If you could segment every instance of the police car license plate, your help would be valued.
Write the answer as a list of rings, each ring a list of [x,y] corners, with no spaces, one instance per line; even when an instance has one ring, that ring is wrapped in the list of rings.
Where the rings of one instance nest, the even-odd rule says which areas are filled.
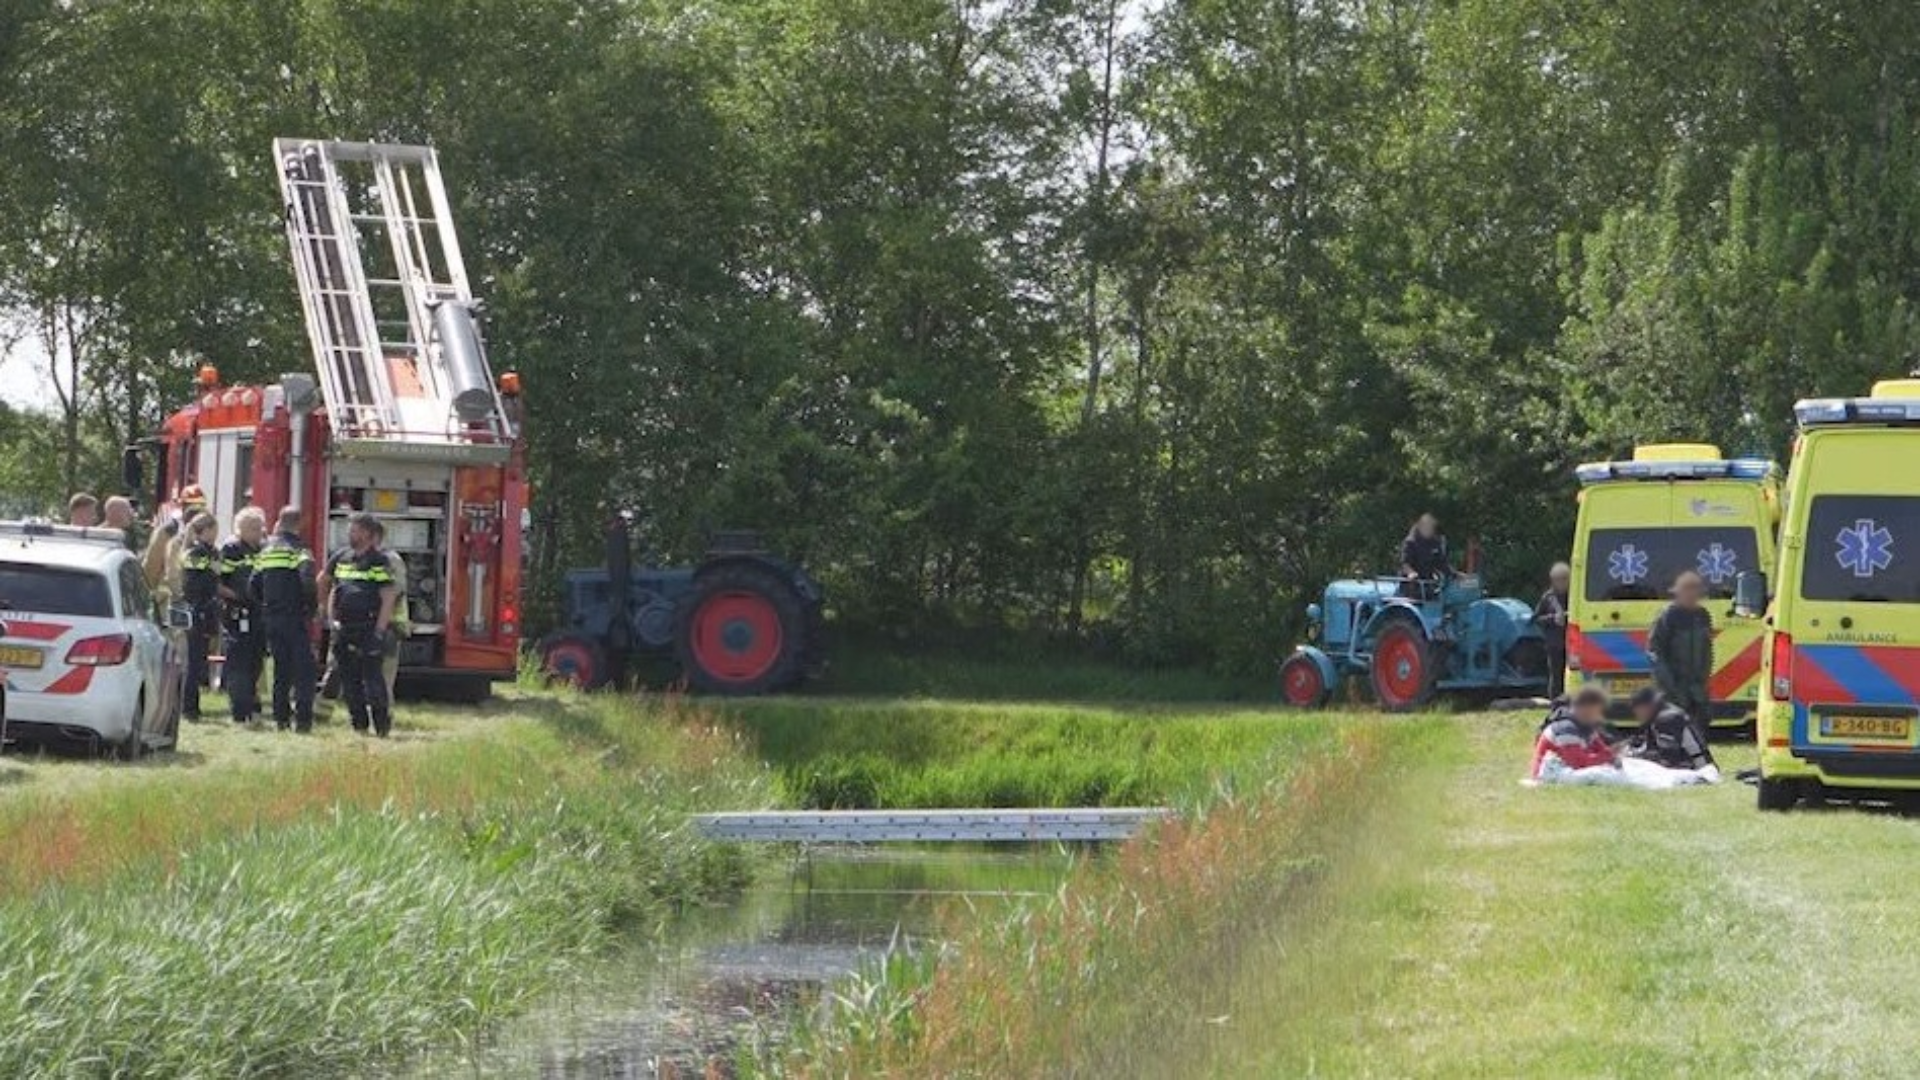
[[[44,665],[44,652],[33,648],[14,646],[0,646],[0,668],[37,669]]]
[[[1913,718],[1900,716],[1830,715],[1821,716],[1820,730],[1823,737],[1834,738],[1900,741],[1912,741]]]
[[[1628,696],[1652,685],[1651,676],[1620,676],[1606,679],[1605,686],[1609,693],[1616,696]]]

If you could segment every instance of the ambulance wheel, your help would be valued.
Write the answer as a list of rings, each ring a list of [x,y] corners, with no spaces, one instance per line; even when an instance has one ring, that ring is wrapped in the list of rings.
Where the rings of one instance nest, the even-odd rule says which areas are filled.
[[[1757,804],[1760,811],[1783,812],[1792,810],[1798,803],[1802,794],[1799,784],[1794,781],[1767,777],[1763,775],[1759,780],[1757,786]]]
[[[1377,634],[1370,673],[1372,689],[1380,705],[1388,711],[1401,712],[1418,708],[1431,700],[1436,660],[1433,650],[1421,629],[1409,619],[1395,619]]]
[[[803,678],[811,628],[805,605],[790,583],[771,568],[751,563],[726,563],[700,574],[693,594],[677,612],[676,655],[688,684],[700,692],[731,695],[755,695],[783,690]]]
[[[538,646],[542,672],[550,682],[569,685],[582,690],[592,690],[604,685],[608,676],[608,665],[604,651],[598,643],[580,635],[569,633],[556,633],[544,638]]]
[[[1282,664],[1279,673],[1282,700],[1287,706],[1303,709],[1314,709],[1325,705],[1332,692],[1318,663],[1305,653],[1296,653]]]

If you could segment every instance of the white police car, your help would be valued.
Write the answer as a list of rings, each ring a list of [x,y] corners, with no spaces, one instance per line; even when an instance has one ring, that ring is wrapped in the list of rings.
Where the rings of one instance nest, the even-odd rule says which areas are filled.
[[[5,676],[6,734],[10,741],[73,743],[112,750],[125,758],[174,744],[178,735],[185,670],[185,633],[191,618],[185,608],[158,614],[138,560],[127,550],[120,530],[79,528],[35,522],[0,522],[0,672]]]

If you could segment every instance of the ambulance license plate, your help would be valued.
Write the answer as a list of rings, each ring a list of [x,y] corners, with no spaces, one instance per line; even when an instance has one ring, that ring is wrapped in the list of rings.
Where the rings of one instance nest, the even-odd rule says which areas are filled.
[[[0,646],[0,668],[39,669],[44,665],[44,652],[33,648],[14,646]]]
[[[1822,736],[1831,738],[1881,740],[1911,742],[1914,718],[1900,716],[1822,715],[1820,727]]]
[[[1652,685],[1651,676],[1622,676],[1609,678],[1605,682],[1606,688],[1611,695],[1618,696],[1629,696]]]

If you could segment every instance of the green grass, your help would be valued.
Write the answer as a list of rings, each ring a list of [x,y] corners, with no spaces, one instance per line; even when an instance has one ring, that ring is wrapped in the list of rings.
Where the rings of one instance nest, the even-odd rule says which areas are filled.
[[[792,698],[731,703],[723,711],[777,773],[785,801],[804,808],[872,808],[1068,806],[1187,804],[1221,797],[1248,781],[1258,785],[1287,762],[1330,740],[1339,721],[1328,716],[1290,717],[1275,712],[1227,711],[1178,706],[1124,709],[1100,706],[897,700],[867,701]]]
[[[1442,720],[1336,719],[1329,738],[1326,718],[1273,718],[1266,726],[1294,730],[1299,752],[1261,779],[1191,809],[1184,819],[1129,843],[1111,857],[1082,864],[1050,899],[986,917],[959,911],[949,951],[888,959],[827,998],[823,1014],[803,1025],[794,1049],[756,1062],[764,1072],[809,1076],[1180,1076],[1235,1009],[1230,993],[1248,941],[1291,921],[1297,902],[1316,891],[1352,841],[1392,801],[1407,773],[1452,754],[1453,729]]]
[[[972,701],[1039,701],[1126,704],[1141,702],[1217,703],[1222,702],[1269,703],[1277,698],[1277,682],[1270,678],[1225,677],[1197,668],[1160,668],[1128,666],[1109,661],[1058,654],[1038,645],[1029,651],[1016,641],[1005,643],[1000,656],[945,650],[906,650],[896,647],[834,648],[832,661],[816,688],[818,693],[848,696],[921,698]]]
[[[740,849],[700,841],[685,825],[689,811],[765,804],[765,776],[711,720],[677,705],[564,697],[521,699],[480,737],[453,738],[409,752],[402,744],[368,744],[284,766],[130,786],[111,781],[13,797],[43,821],[120,822],[127,830],[181,844],[46,878],[0,902],[0,1075],[334,1075],[367,1071],[430,1045],[471,1041],[618,937],[657,935],[679,907],[728,895],[743,886],[752,869]]]

